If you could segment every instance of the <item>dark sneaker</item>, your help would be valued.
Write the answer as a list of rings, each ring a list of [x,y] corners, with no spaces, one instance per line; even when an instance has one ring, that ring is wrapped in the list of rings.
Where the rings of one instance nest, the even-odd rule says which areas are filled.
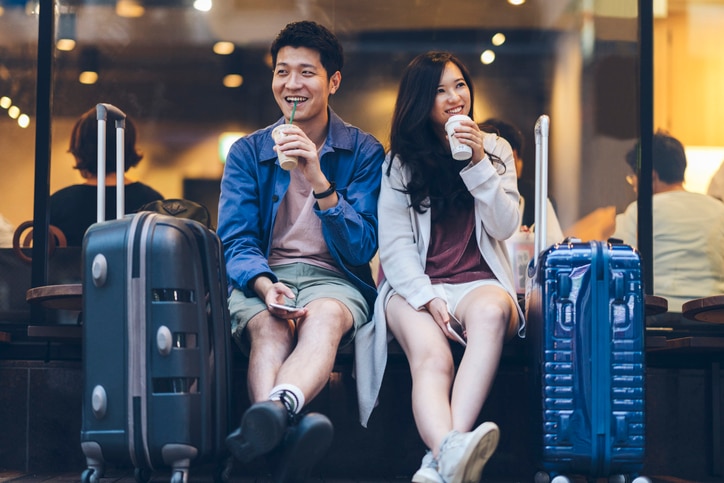
[[[288,413],[284,406],[280,403],[275,401],[265,401],[252,405],[242,416],[240,428],[229,434],[226,439],[227,448],[235,458],[243,463],[248,463],[258,456],[268,453],[278,446],[282,440],[287,429]]]
[[[274,483],[280,483],[303,482],[309,475],[314,466],[319,462],[326,453],[332,442],[334,430],[331,421],[324,415],[317,413],[309,413],[301,417],[296,425],[291,426],[288,430],[281,448],[280,456],[273,468],[272,477]]]

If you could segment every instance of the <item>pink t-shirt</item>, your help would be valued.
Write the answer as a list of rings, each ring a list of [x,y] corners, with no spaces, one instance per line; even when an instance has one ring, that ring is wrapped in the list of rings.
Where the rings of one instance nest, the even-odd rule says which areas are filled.
[[[283,265],[291,263],[300,262],[339,272],[322,235],[321,221],[312,210],[315,203],[311,188],[299,170],[295,169],[290,171],[290,184],[286,193],[279,206],[272,233],[272,245],[269,260],[269,266]]]

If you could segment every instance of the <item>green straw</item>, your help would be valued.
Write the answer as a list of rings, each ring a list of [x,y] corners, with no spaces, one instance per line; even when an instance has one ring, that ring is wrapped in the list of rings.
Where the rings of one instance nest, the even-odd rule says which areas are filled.
[[[290,118],[289,124],[292,124],[296,110],[297,106],[297,101],[294,101],[294,103],[293,108],[291,113]]]

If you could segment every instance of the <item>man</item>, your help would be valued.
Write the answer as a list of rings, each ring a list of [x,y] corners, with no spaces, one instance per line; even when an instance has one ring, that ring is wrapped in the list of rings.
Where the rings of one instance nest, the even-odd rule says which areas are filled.
[[[303,407],[323,389],[332,370],[338,347],[351,341],[358,327],[369,320],[376,292],[369,265],[377,249],[377,203],[384,152],[380,143],[368,134],[342,121],[328,106],[329,97],[340,88],[343,51],[338,39],[326,28],[311,21],[292,22],[280,32],[271,47],[273,70],[272,89],[283,116],[278,122],[238,140],[229,151],[221,186],[218,235],[223,240],[228,273],[233,289],[229,299],[234,338],[249,355],[247,381],[251,406],[242,416],[240,428],[228,436],[227,445],[235,457],[245,463],[280,446],[283,461],[275,466],[275,482],[303,477],[324,453],[332,440],[332,423],[319,413],[302,414]],[[282,170],[276,157],[279,150],[298,159],[298,166],[290,171]],[[279,124],[287,124],[284,135],[276,146],[270,132]]]
[[[683,145],[676,139],[659,130],[652,138],[653,243],[654,295],[665,297],[668,301],[669,312],[681,312],[683,303],[695,298],[724,293],[724,203],[707,195],[685,191],[683,184],[687,162]],[[616,226],[613,237],[632,245],[637,245],[637,202],[632,202],[623,213],[616,216]],[[638,145],[626,154],[626,161],[635,175],[626,177],[637,190],[638,157],[639,149]]]

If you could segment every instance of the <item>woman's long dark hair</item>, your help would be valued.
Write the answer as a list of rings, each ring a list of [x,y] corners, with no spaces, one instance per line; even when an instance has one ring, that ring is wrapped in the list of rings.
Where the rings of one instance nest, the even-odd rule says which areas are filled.
[[[419,55],[409,63],[403,74],[399,89],[392,121],[390,144],[391,158],[398,155],[402,165],[408,167],[411,177],[404,191],[411,197],[411,205],[418,213],[423,213],[433,206],[436,216],[443,214],[449,209],[469,205],[472,197],[459,175],[460,171],[469,161],[459,162],[452,159],[449,148],[441,139],[430,118],[442,74],[447,64],[452,62],[459,68],[470,90],[471,119],[474,99],[472,83],[470,73],[463,63],[451,53],[434,51]]]

